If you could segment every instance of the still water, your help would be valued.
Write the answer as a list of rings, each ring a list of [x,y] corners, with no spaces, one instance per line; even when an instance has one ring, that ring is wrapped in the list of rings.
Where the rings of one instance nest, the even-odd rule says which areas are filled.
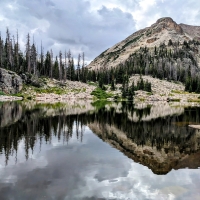
[[[122,103],[108,104],[101,102],[93,104],[83,102],[67,104],[45,104],[8,102],[0,104],[0,200],[39,200],[46,199],[51,200],[55,199],[65,200],[122,199],[171,199],[200,199],[200,131],[189,127],[188,124],[200,124],[200,107],[182,107],[178,105],[171,105],[167,103],[151,105],[134,105]]]

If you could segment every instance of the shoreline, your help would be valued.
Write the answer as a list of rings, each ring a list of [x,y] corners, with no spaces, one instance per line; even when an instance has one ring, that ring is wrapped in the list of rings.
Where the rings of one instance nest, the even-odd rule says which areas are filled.
[[[12,96],[4,95],[0,95],[0,102],[13,101],[22,101],[23,99],[23,97]]]
[[[56,103],[60,102],[63,103],[79,101],[87,101],[85,102],[91,101],[89,102],[102,101],[114,102],[116,101],[112,98],[106,99],[94,99],[94,96],[91,95],[86,93],[72,94],[64,94],[60,95],[52,93],[46,94],[47,93],[43,93],[41,94],[37,94],[37,95],[30,99],[26,99],[25,101],[34,101],[38,103]],[[189,101],[184,98],[179,101],[173,101],[173,98],[171,101],[167,101],[169,100],[165,98],[158,98],[154,99],[150,98],[145,98],[141,100],[136,94],[134,101],[133,100],[133,104],[148,104],[148,105],[160,103],[166,103],[174,105],[185,106],[200,106],[200,102],[196,101]],[[0,95],[0,102],[5,102],[20,101],[24,101],[23,97],[20,97],[8,95]]]

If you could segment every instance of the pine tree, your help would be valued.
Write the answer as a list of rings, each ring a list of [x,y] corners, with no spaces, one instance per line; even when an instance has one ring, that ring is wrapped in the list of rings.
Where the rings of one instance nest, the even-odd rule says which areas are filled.
[[[53,68],[53,78],[58,79],[59,79],[59,66],[57,56],[56,57]]]
[[[62,78],[62,53],[60,50],[59,55],[59,79],[61,82]]]

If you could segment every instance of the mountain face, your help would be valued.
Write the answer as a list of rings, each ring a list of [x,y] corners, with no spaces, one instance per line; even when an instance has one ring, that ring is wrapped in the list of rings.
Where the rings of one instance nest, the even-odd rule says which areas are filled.
[[[200,41],[200,26],[194,26],[183,24],[178,24],[169,17],[165,17],[157,20],[157,22],[153,24],[149,27],[142,29],[134,33],[128,37],[124,40],[118,43],[112,47],[103,52],[91,62],[88,66],[89,69],[99,69],[102,67],[114,67],[124,62],[128,59],[130,54],[134,53],[142,47],[144,47],[152,49],[156,46],[160,46],[162,44],[169,45],[169,39],[173,43],[183,44],[185,40],[186,41],[194,40]]]

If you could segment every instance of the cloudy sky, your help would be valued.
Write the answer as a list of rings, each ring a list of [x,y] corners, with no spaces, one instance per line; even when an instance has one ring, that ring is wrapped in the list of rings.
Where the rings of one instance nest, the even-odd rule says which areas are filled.
[[[184,23],[192,25],[200,25],[200,1],[192,0],[174,0],[172,1],[164,0],[107,0],[34,0],[30,1],[26,0],[0,0],[0,30],[3,37],[5,38],[6,27],[8,27],[12,35],[16,35],[17,29],[19,33],[21,48],[24,48],[27,33],[31,33],[31,37],[34,36],[37,46],[40,46],[41,40],[45,51],[52,49],[56,54],[60,50],[71,50],[74,57],[77,57],[78,53],[85,52],[86,58],[88,63],[101,53],[101,52],[122,40],[137,30],[149,26],[159,18],[169,16],[173,18],[178,23]]]

